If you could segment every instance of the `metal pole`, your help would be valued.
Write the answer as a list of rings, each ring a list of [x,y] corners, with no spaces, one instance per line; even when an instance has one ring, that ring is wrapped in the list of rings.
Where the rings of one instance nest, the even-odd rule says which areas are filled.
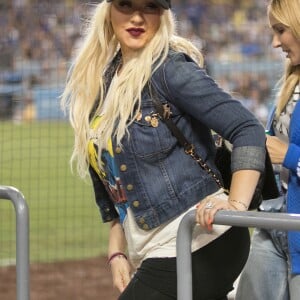
[[[235,211],[225,211],[222,210],[217,212],[214,219],[214,224],[237,226],[244,227],[255,227],[271,229],[270,228],[294,231],[300,231],[300,215],[295,214],[279,213],[254,212],[250,211],[245,212]],[[192,300],[192,269],[191,246],[192,234],[195,223],[195,214],[196,210],[192,210],[185,215],[180,224],[178,229],[176,249],[177,247],[177,290],[178,300]]]
[[[12,200],[15,209],[16,217],[16,269],[17,291],[17,300],[29,300],[30,296],[29,281],[30,283],[29,266],[29,212],[27,204],[22,193],[13,187],[7,186],[0,186],[0,199]]]

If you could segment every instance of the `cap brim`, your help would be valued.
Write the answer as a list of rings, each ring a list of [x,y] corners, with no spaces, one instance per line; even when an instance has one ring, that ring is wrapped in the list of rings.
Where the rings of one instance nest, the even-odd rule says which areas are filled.
[[[165,9],[169,9],[170,7],[170,1],[162,0],[155,0],[155,2]]]
[[[171,7],[170,5],[170,1],[162,0],[155,0],[156,3],[165,9],[169,9]],[[107,2],[112,2],[112,0],[107,0]]]

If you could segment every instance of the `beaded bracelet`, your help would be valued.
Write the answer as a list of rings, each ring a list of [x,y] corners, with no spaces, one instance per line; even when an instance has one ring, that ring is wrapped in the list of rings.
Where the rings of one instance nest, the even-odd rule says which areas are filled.
[[[234,202],[242,205],[245,209],[246,210],[248,210],[248,206],[243,202],[242,201],[234,200],[230,199],[229,202]]]
[[[110,265],[111,261],[116,257],[124,257],[127,261],[127,256],[122,252],[115,252],[117,253],[113,253],[108,259],[107,264]]]

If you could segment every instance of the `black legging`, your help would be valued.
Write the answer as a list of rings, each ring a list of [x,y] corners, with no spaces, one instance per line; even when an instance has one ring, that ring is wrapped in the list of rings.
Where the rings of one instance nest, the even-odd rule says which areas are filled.
[[[233,284],[239,275],[248,257],[250,244],[250,238],[248,228],[233,227],[218,238],[192,254],[193,297],[196,300],[227,300],[227,294],[233,289]],[[125,290],[119,298],[119,300],[173,300],[177,298],[176,258],[151,258],[144,261],[138,269],[134,276]]]

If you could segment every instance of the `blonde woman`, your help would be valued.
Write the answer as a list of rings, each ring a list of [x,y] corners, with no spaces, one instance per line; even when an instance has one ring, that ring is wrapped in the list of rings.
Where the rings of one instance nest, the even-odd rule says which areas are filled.
[[[192,244],[193,258],[193,291],[195,299],[227,299],[227,295],[245,263],[249,252],[249,234],[247,228],[231,228],[224,226],[212,226],[214,215],[219,209],[247,210],[260,174],[264,167],[265,149],[265,139],[264,130],[256,118],[237,101],[218,87],[203,69],[203,58],[200,52],[188,41],[176,35],[174,18],[172,13],[170,0],[114,0],[104,1],[97,5],[84,42],[73,63],[62,100],[63,108],[68,109],[75,136],[75,145],[71,161],[76,163],[78,173],[83,177],[90,174],[94,187],[96,200],[104,222],[109,222],[110,228],[108,251],[108,262],[111,268],[114,286],[121,292],[120,300],[133,299],[156,300],[176,299],[176,236],[180,220],[189,210],[197,208],[195,219],[197,223]],[[215,131],[229,140],[233,145],[232,167],[233,177],[230,195],[226,195],[210,174],[199,166],[177,141],[159,115],[154,104],[154,95],[164,106],[165,112],[195,147],[197,152],[216,174],[220,175],[214,164],[215,148],[211,132]]]
[[[273,163],[281,166],[280,181],[282,188],[282,197],[262,205],[262,210],[293,213],[300,214],[300,103],[300,89],[299,85],[300,79],[300,0],[272,0],[268,7],[269,22],[273,32],[272,47],[281,49],[286,55],[286,69],[282,79],[277,105],[267,140],[267,147]],[[249,258],[240,280],[236,299],[245,300],[259,300],[263,299],[282,300],[294,300],[299,299],[300,291],[300,232],[287,232],[276,230],[265,230],[261,229],[255,231],[252,242],[252,246]]]

